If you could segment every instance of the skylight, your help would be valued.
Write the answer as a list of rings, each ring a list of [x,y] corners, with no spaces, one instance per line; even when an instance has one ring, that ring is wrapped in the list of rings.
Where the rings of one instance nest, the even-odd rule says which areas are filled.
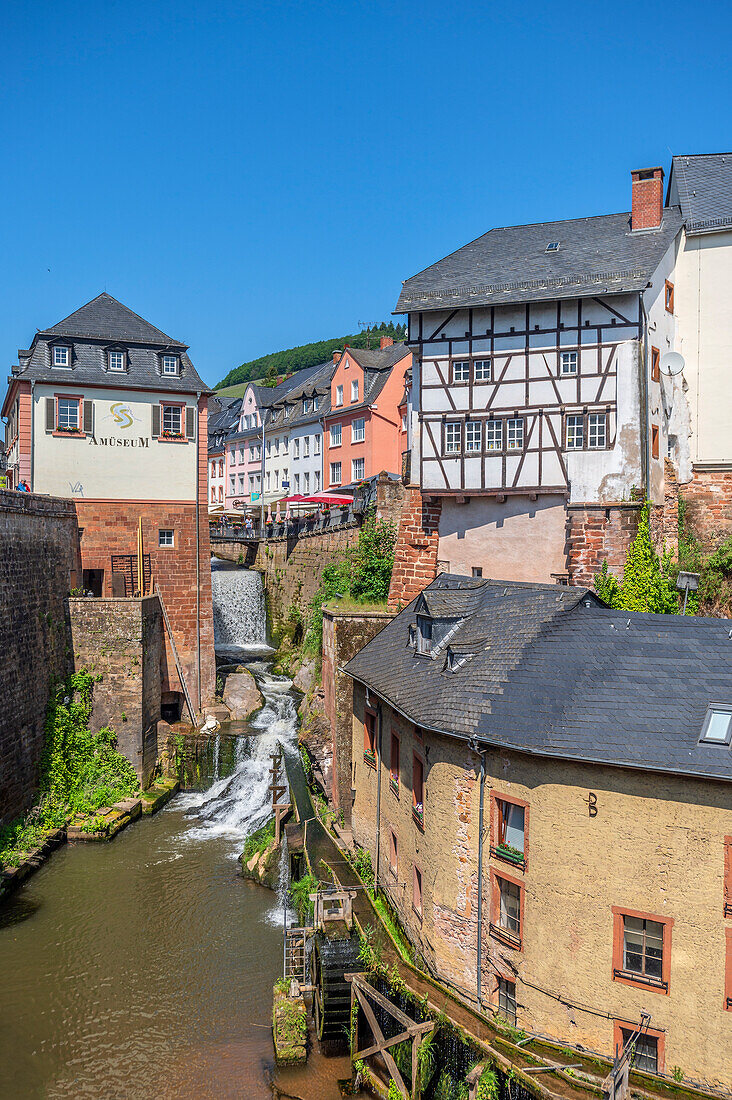
[[[706,714],[700,738],[700,743],[723,745],[729,745],[732,741],[732,706],[720,704],[710,704]]]
[[[554,252],[558,251],[560,246],[560,242],[556,241],[555,242],[551,242],[547,244],[546,248],[546,252]]]

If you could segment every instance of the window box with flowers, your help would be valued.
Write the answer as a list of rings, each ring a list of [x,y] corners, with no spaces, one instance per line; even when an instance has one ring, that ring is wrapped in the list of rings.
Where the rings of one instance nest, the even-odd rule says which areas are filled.
[[[79,426],[57,424],[56,431],[61,433],[68,434],[72,434],[79,435],[84,434]]]
[[[161,432],[161,438],[166,439],[179,440],[184,439],[183,434],[179,431],[174,431],[167,429],[163,428]]]
[[[369,767],[376,768],[376,759],[375,752],[368,750],[364,750],[364,761]]]
[[[492,848],[491,854],[498,858],[505,860],[523,868],[525,861],[524,853],[510,844],[500,843],[496,847]]]
[[[419,802],[412,805],[412,815],[415,822],[420,829],[424,830],[424,814],[423,803]]]

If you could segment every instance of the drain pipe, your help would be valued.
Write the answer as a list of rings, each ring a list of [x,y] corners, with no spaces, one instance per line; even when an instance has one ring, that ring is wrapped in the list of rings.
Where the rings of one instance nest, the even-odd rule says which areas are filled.
[[[485,755],[489,749],[480,749],[475,741],[474,750],[480,757],[480,784],[479,807],[478,860],[478,886],[477,909],[477,997],[479,1009],[482,1008],[482,927],[483,918],[482,909],[483,892],[482,888],[483,870],[483,833],[485,782],[486,774]]]
[[[201,472],[200,468],[201,456],[200,407],[201,394],[197,392],[196,397],[197,414],[196,455],[196,522],[195,526],[196,532],[196,625],[197,661],[198,710],[200,715],[202,708],[201,671],[201,646],[200,599],[200,492]],[[208,459],[206,454],[206,470],[208,470]]]
[[[376,756],[377,772],[377,792],[376,825],[375,874],[375,897],[378,893],[378,884],[380,860],[380,815],[381,793],[381,758],[382,754],[381,750],[382,730],[382,711],[381,702],[376,707],[377,719]]]
[[[642,420],[643,437],[641,442],[642,470],[642,477],[644,488],[645,500],[650,501],[651,486],[650,479],[650,422],[649,391],[647,374],[649,321],[645,304],[643,290],[639,295],[639,300],[643,323],[642,328],[642,336],[639,341],[641,401],[643,413]]]

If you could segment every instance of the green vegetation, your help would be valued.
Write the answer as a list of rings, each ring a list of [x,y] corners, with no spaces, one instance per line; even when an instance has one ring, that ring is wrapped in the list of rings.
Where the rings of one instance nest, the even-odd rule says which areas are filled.
[[[53,830],[65,825],[74,813],[94,815],[83,826],[87,832],[104,828],[104,820],[96,815],[97,810],[138,792],[139,782],[133,767],[116,749],[116,734],[106,726],[97,733],[89,731],[94,678],[87,670],[82,670],[54,687],[46,713],[44,746],[39,769],[39,799],[25,817],[0,829],[0,862],[15,866]]]
[[[313,902],[309,899],[309,894],[316,892],[319,883],[313,874],[309,873],[290,885],[290,895],[301,923],[304,926],[312,923],[314,912]]]
[[[323,570],[320,586],[309,607],[308,625],[305,634],[305,648],[307,652],[320,654],[322,650],[322,605],[338,597],[343,597],[338,606],[359,607],[372,606],[385,607],[393,568],[397,529],[395,524],[385,520],[377,520],[372,513],[365,520],[359,531],[358,545],[355,549],[345,552],[340,559]]]
[[[667,552],[660,559],[651,546],[648,502],[642,508],[637,535],[628,551],[621,583],[610,573],[605,560],[595,579],[595,588],[599,596],[612,607],[625,610],[678,615],[683,605],[675,586],[679,571],[698,573],[700,578],[698,591],[689,593],[686,613],[721,616],[732,615],[732,537],[728,537],[711,553],[707,554],[689,526],[685,501],[679,498],[678,555],[675,559]]]
[[[259,855],[264,852],[274,839],[275,833],[275,823],[273,817],[262,827],[251,835],[246,839],[241,858],[243,863],[249,862],[255,854]]]
[[[367,332],[363,332],[315,342],[266,355],[252,361],[246,362],[231,370],[215,387],[218,391],[223,388],[238,385],[244,389],[249,382],[255,380],[264,380],[266,385],[274,385],[278,378],[327,361],[332,358],[333,352],[348,345],[355,348],[365,348],[367,344]],[[406,327],[403,323],[395,325],[391,322],[383,322],[370,331],[370,347],[378,347],[381,336],[390,336],[397,342],[405,339]]]
[[[500,1092],[498,1076],[496,1072],[492,1067],[488,1066],[483,1071],[478,1081],[476,1096],[476,1100],[498,1100]]]

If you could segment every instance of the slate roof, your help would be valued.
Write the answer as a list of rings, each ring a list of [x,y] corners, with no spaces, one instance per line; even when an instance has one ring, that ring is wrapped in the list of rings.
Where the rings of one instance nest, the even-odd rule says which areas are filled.
[[[712,232],[732,226],[732,153],[673,156],[667,191],[668,200],[677,196],[685,221],[687,234],[692,235]]]
[[[398,314],[413,311],[591,296],[599,294],[639,291],[645,287],[682,225],[682,215],[679,207],[665,207],[660,229],[631,232],[629,213],[623,213],[494,229],[405,281],[394,312]],[[547,244],[559,241],[558,251],[546,252]]]
[[[215,394],[209,398],[208,413],[208,452],[222,450],[226,440],[238,425],[241,410],[242,398],[238,398],[228,401],[223,400]]]
[[[462,578],[443,574],[424,591],[425,600],[449,606],[452,592],[465,617],[434,658],[417,657],[408,639],[421,597],[411,603],[345,666],[346,671],[422,727],[534,755],[732,781],[732,748],[698,743],[708,703],[732,703],[732,643],[729,620],[629,613],[609,609],[587,589]],[[469,658],[454,673],[446,668],[445,649]],[[474,607],[464,614],[466,593],[476,598]]]
[[[36,333],[29,351],[19,351],[19,369],[13,372],[13,380],[50,381],[72,385],[94,384],[120,388],[164,390],[174,392],[211,394],[210,390],[197,374],[187,353],[187,346],[173,339],[141,318],[105,292],[56,325]],[[106,349],[111,345],[123,347],[127,353],[128,368],[125,374],[107,371]],[[51,367],[51,346],[61,340],[72,347],[71,369]],[[180,370],[177,376],[162,376],[161,353],[167,349],[179,356]]]

